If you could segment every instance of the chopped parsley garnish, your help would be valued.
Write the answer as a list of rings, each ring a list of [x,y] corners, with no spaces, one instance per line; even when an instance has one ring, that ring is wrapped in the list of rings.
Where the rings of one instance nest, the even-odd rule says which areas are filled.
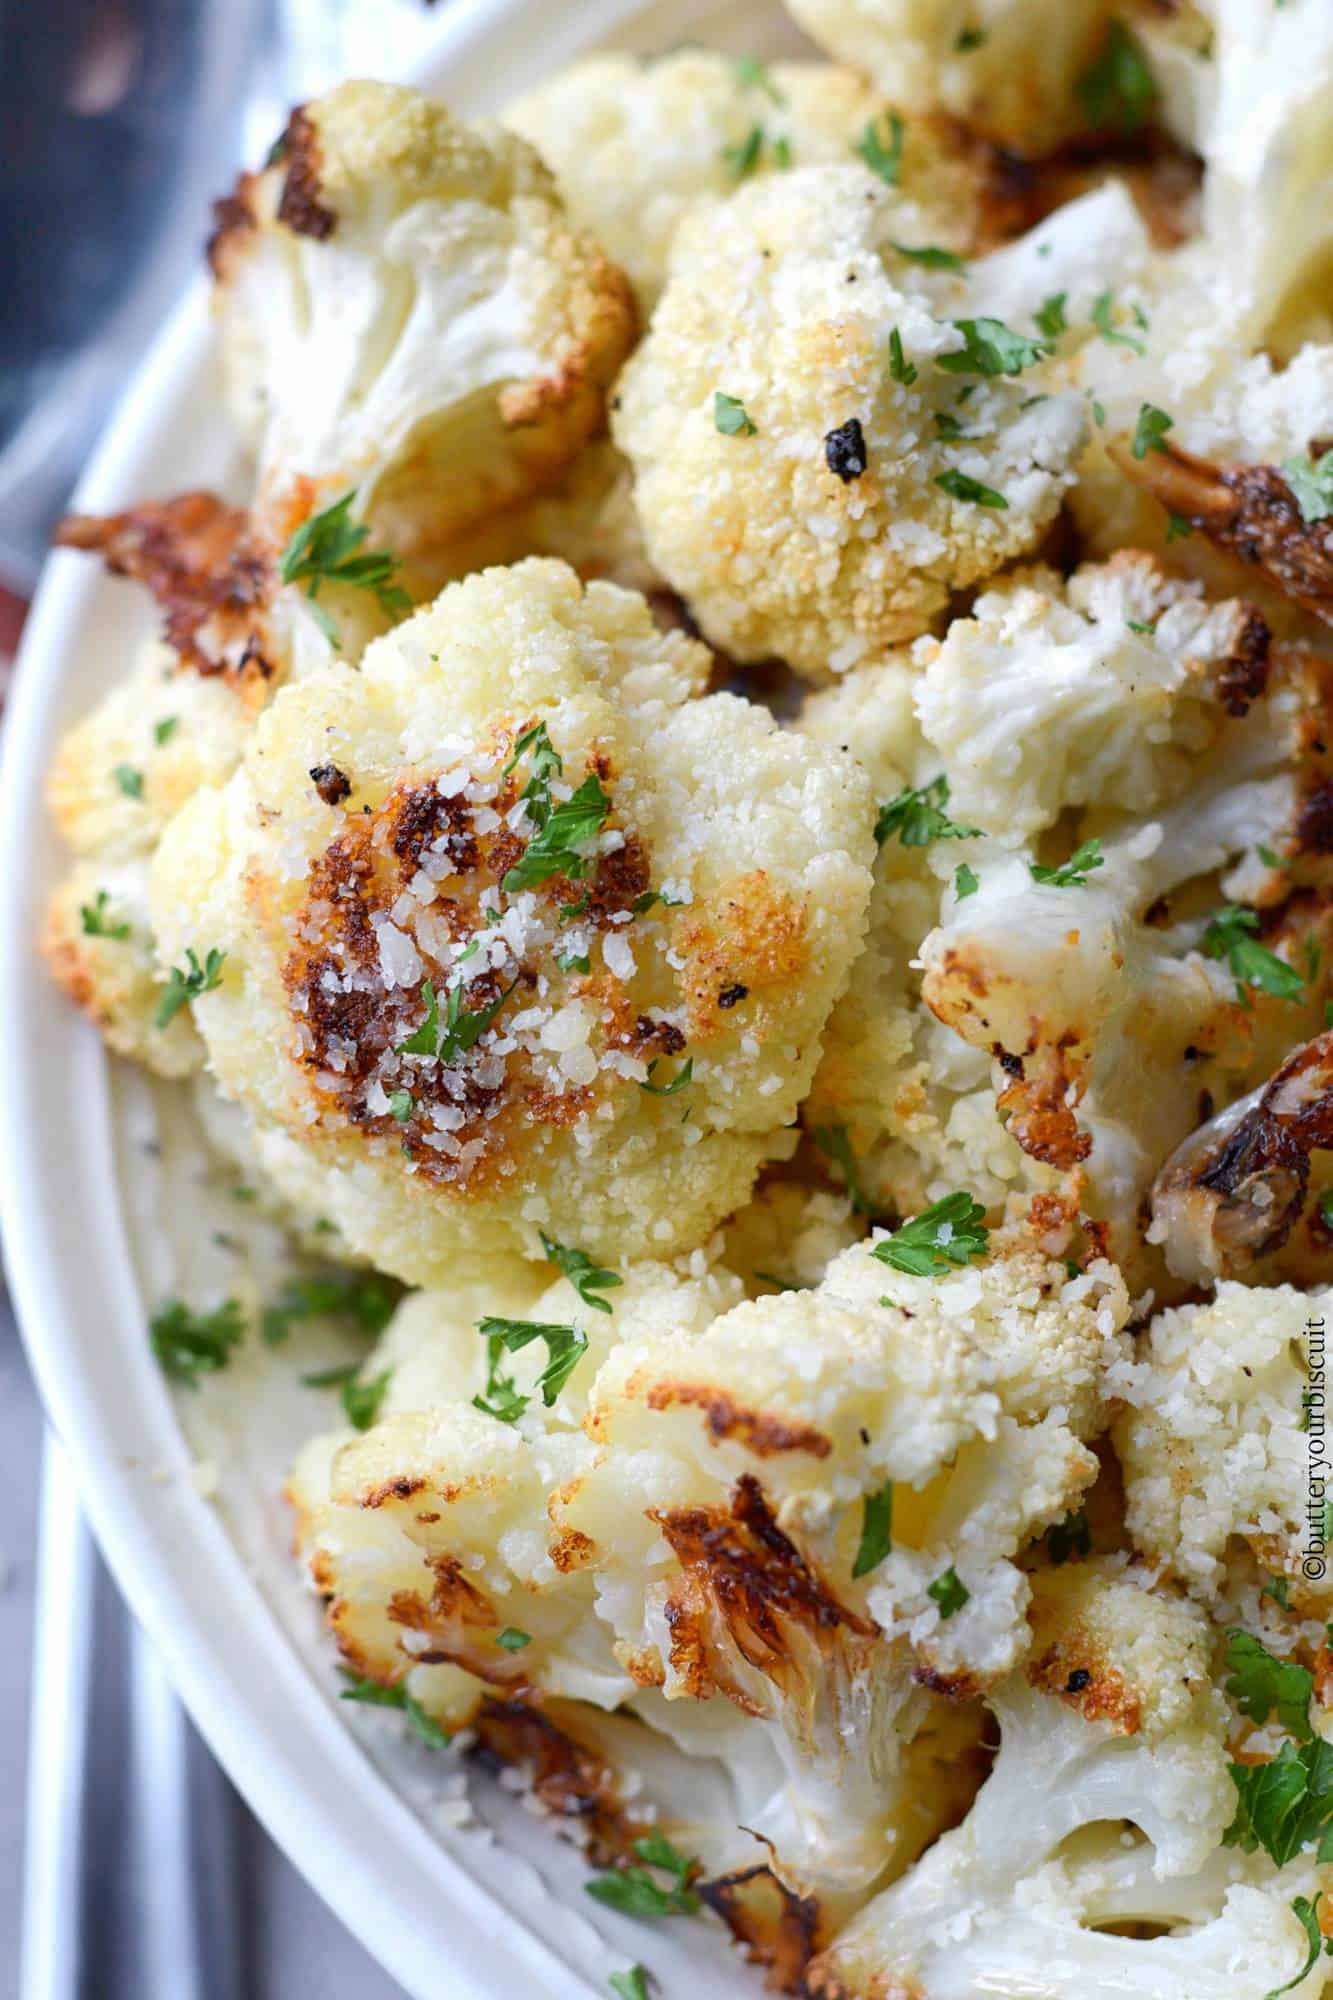
[[[1030,868],[1032,879],[1040,885],[1062,888],[1086,886],[1089,874],[1105,865],[1101,839],[1093,838],[1080,844],[1066,862],[1053,868],[1033,863]]]
[[[782,106],[786,101],[785,95],[776,85],[767,66],[753,56],[748,55],[734,59],[733,72],[737,80],[743,87],[760,89],[774,105]]]
[[[122,763],[114,767],[113,776],[119,789],[126,797],[138,801],[142,800],[144,785],[143,773],[135,767]]]
[[[952,413],[944,411],[935,411],[934,420],[939,436],[946,441],[972,440],[980,434],[966,432],[960,422]]]
[[[586,1891],[598,1901],[628,1916],[660,1917],[697,1912],[701,1903],[688,1884],[697,1864],[679,1852],[661,1833],[654,1833],[634,1841],[633,1851],[640,1865],[619,1866],[584,1883]],[[657,1877],[663,1873],[669,1878],[665,1886]]]
[[[128,938],[132,932],[128,921],[112,922],[108,920],[109,896],[105,889],[98,889],[92,903],[81,905],[80,914],[82,930],[85,935],[118,940]]]
[[[227,954],[215,948],[209,949],[201,966],[194,949],[186,948],[187,968],[172,967],[155,1015],[155,1026],[160,1029],[167,1027],[181,1009],[189,1002],[200,995],[216,989],[220,985],[222,968]]]
[[[397,1123],[404,1125],[411,1121],[416,1109],[415,1099],[409,1090],[401,1088],[389,1093],[388,1104],[390,1114]]]
[[[171,738],[179,725],[179,718],[173,715],[160,719],[154,726],[154,740],[159,747],[165,745]]]
[[[588,1346],[587,1336],[577,1325],[520,1320],[489,1316],[478,1322],[477,1330],[488,1342],[488,1376],[485,1394],[472,1399],[476,1408],[505,1422],[514,1422],[532,1399],[518,1391],[512,1378],[498,1372],[502,1355],[516,1353],[538,1339],[545,1344],[548,1360],[537,1381],[545,1407],[552,1407]]]
[[[917,380],[919,372],[914,364],[906,361],[900,331],[896,327],[891,330],[889,338],[889,366],[891,378],[904,386],[909,386]]]
[[[507,1627],[497,1634],[495,1642],[498,1647],[509,1652],[519,1652],[531,1644],[531,1635],[515,1627]]]
[[[1090,123],[1098,129],[1113,129],[1127,135],[1137,132],[1148,122],[1159,93],[1140,41],[1124,23],[1118,20],[1111,23],[1097,56],[1075,83],[1075,94]]]
[[[955,51],[961,53],[970,52],[984,45],[988,37],[988,32],[980,27],[972,26],[959,31],[954,44]]]
[[[896,111],[888,111],[867,123],[853,149],[866,165],[886,184],[897,185],[901,171],[905,132],[903,121]]]
[[[277,1346],[286,1340],[294,1323],[312,1317],[330,1317],[351,1320],[358,1331],[372,1338],[385,1328],[403,1294],[400,1286],[376,1273],[331,1270],[294,1277],[286,1282],[276,1298],[264,1311],[261,1321],[261,1337],[267,1346]]]
[[[1290,1580],[1285,1576],[1269,1577],[1260,1592],[1260,1597],[1269,1596],[1284,1610],[1290,1608]]]
[[[964,1191],[957,1191],[935,1202],[888,1237],[875,1244],[873,1254],[877,1260],[901,1272],[917,1276],[939,1276],[986,1254],[989,1234],[984,1221],[985,1208]]]
[[[341,1699],[373,1706],[397,1709],[407,1716],[416,1734],[431,1750],[448,1747],[450,1737],[401,1683],[393,1686],[384,1686],[372,1680],[359,1677],[346,1668],[339,1669],[349,1684],[341,1693]]]
[[[1048,341],[1053,341],[1067,329],[1065,311],[1067,293],[1063,291],[1049,296],[1034,315],[1034,321],[1039,330]]]
[[[812,1136],[819,1150],[840,1169],[846,1191],[856,1211],[868,1215],[873,1213],[873,1206],[866,1194],[860,1179],[856,1158],[845,1125],[838,1124],[829,1126],[814,1126]]]
[[[399,566],[397,557],[389,552],[362,550],[369,535],[368,525],[351,521],[350,510],[355,494],[349,491],[337,502],[303,522],[291,536],[281,558],[279,574],[283,584],[304,583],[316,620],[334,648],[340,644],[336,626],[316,598],[323,583],[339,584],[369,591],[386,615],[397,618],[412,608],[411,596],[393,580]]]
[[[1140,636],[1154,636],[1156,631],[1156,620],[1144,621],[1131,618],[1126,620],[1128,629]]]
[[[652,1079],[659,1062],[657,1057],[648,1063],[647,1078],[639,1082],[639,1088],[655,1096],[668,1097],[673,1096],[689,1084],[693,1073],[693,1058],[686,1059],[674,1077],[665,1083],[656,1083]]]
[[[864,1496],[861,1531],[852,1570],[853,1577],[858,1579],[875,1569],[892,1550],[893,1481],[889,1480],[876,1492]]]
[[[612,802],[595,773],[590,773],[570,798],[555,805],[517,863],[502,878],[502,888],[509,894],[534,887],[559,874],[574,880],[582,879],[590,871],[591,861],[577,850],[596,836],[611,812]]]
[[[1048,1558],[1053,1566],[1061,1566],[1072,1558],[1084,1558],[1090,1553],[1091,1545],[1090,1527],[1085,1507],[1066,1513],[1061,1521],[1051,1527],[1046,1537]]]
[[[943,773],[919,787],[907,787],[879,809],[874,830],[876,842],[881,846],[896,835],[905,848],[925,847],[940,839],[966,839],[981,836],[981,829],[960,824],[952,820],[945,810],[951,794],[948,779]]]
[[[1328,451],[1316,460],[1311,456],[1291,458],[1283,462],[1282,471],[1306,522],[1313,523],[1333,515],[1333,451]]]
[[[619,2000],[649,2000],[648,1975],[643,1965],[635,1965],[626,1972],[609,1975],[610,1988]]]
[[[230,1297],[210,1312],[196,1312],[179,1300],[168,1301],[150,1320],[149,1332],[153,1353],[165,1373],[173,1379],[197,1388],[200,1375],[219,1371],[227,1365],[233,1349],[244,1339],[245,1321],[239,1301]]]
[[[1165,439],[1166,432],[1173,428],[1173,419],[1162,410],[1146,402],[1140,408],[1131,447],[1133,458],[1142,461],[1150,451],[1165,453],[1168,449]]]
[[[1321,1862],[1333,1858],[1333,1745],[1313,1736],[1298,1746],[1288,1739],[1274,1758],[1260,1764],[1230,1764],[1229,1769],[1238,1794],[1237,1814],[1224,1836],[1224,1843],[1250,1853],[1261,1846],[1280,1868],[1308,1846],[1317,1844],[1317,1857]]]
[[[1314,1689],[1314,1674],[1297,1663],[1273,1656],[1256,1636],[1240,1629],[1228,1633],[1226,1690],[1243,1714],[1260,1725],[1275,1711],[1282,1727],[1297,1740],[1308,1740],[1313,1734],[1308,1712]]]
[[[720,391],[714,393],[714,424],[719,433],[729,436],[751,436],[757,434],[757,426],[752,422],[740,400]]]
[[[649,890],[639,896],[631,906],[631,913],[635,916],[645,914],[659,904],[666,908],[682,907],[684,899],[670,896],[663,891]]]
[[[967,269],[966,261],[959,255],[934,245],[912,246],[891,240],[891,247],[901,256],[926,268],[961,273]]]
[[[729,174],[734,181],[739,182],[748,177],[759,165],[764,142],[764,131],[762,125],[754,124],[743,140],[722,149],[722,156]]]
[[[1186,538],[1193,533],[1193,522],[1173,511],[1168,511],[1167,529],[1165,539],[1167,547],[1178,540]]]
[[[477,1010],[465,1011],[462,1004],[463,980],[453,980],[447,991],[445,1016],[441,1021],[434,985],[429,981],[423,982],[422,993],[427,1009],[425,1018],[415,1031],[397,1047],[396,1053],[430,1056],[448,1064],[474,1047],[493,1022],[513,990],[513,983],[492,1001]]]
[[[976,893],[979,885],[977,876],[967,863],[963,863],[956,868],[954,879],[957,899],[961,901]]]
[[[525,756],[529,761],[529,777],[520,797],[525,806],[528,818],[539,828],[545,825],[551,813],[550,779],[563,773],[563,761],[550,742],[545,722],[541,721],[522,732],[516,740],[510,757],[502,771],[507,776]]]
[[[563,971],[585,974],[590,972],[590,956],[571,951],[556,952],[556,963]]]
[[[1304,1928],[1307,1942],[1307,1956],[1299,1970],[1280,1987],[1270,1990],[1263,2000],[1280,2000],[1280,1996],[1300,1985],[1317,1963],[1322,1952],[1333,1957],[1333,1939],[1324,1938],[1318,1915],[1318,1906],[1322,1893],[1317,1893],[1314,1899],[1299,1895],[1292,1900],[1290,1907]]]
[[[955,468],[951,468],[935,476],[934,483],[953,498],[999,510],[1007,510],[1008,501],[1001,493]]]
[[[359,1430],[367,1430],[376,1422],[393,1370],[386,1370],[367,1381],[359,1380],[361,1364],[351,1363],[304,1375],[300,1378],[306,1386],[317,1388],[339,1387],[344,1410],[349,1422]]]
[[[1118,330],[1112,317],[1114,304],[1112,291],[1108,289],[1100,293],[1094,302],[1091,314],[1092,323],[1100,336],[1109,343],[1126,346],[1142,357],[1146,353],[1146,344],[1135,336]]]
[[[1320,1218],[1326,1228],[1333,1229],[1333,1187],[1326,1187],[1321,1192],[1318,1199],[1318,1210]],[[1333,1539],[1333,1533],[1329,1532],[1330,1522],[1333,1522],[1333,1515],[1325,1514],[1326,1539]],[[1333,1003],[1326,1003],[1326,1015],[1333,1010]],[[1333,1507],[1333,1502],[1327,1502],[1326,1507]]]
[[[939,1609],[942,1621],[946,1621],[958,1612],[970,1600],[970,1593],[951,1565],[927,1587],[926,1593],[935,1603]]]
[[[540,1230],[540,1237],[546,1257],[558,1267],[562,1274],[576,1289],[580,1297],[587,1305],[607,1313],[613,1310],[611,1303],[597,1294],[623,1285],[623,1279],[613,1271],[600,1267],[582,1249],[566,1247]]]
[[[935,357],[937,367],[949,373],[977,374],[985,377],[1014,376],[1045,357],[1048,351],[1045,345],[1011,329],[1002,321],[988,317],[955,320],[949,323],[964,339],[964,348]]]
[[[1203,935],[1202,946],[1209,957],[1227,960],[1238,987],[1255,987],[1277,998],[1294,999],[1304,991],[1306,981],[1299,972],[1255,939],[1260,919],[1254,910],[1234,905],[1225,905],[1213,915]]]

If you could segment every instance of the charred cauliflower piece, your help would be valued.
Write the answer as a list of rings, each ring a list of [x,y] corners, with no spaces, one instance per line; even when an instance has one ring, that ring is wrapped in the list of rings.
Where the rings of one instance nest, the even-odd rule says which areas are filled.
[[[1173,1572],[1188,1589],[1216,1611],[1235,1606],[1242,1586],[1264,1573],[1288,1580],[1292,1604],[1303,1604],[1310,1616],[1328,1617],[1330,1585],[1302,1571],[1302,1556],[1309,1540],[1307,1465],[1313,1455],[1304,1398],[1311,1384],[1311,1359],[1321,1360],[1330,1293],[1221,1283],[1212,1299],[1157,1314],[1139,1357],[1116,1383],[1127,1405],[1113,1429],[1125,1476],[1128,1529],[1136,1548]]]
[[[283,543],[297,517],[354,489],[377,542],[424,566],[447,564],[449,543],[488,514],[521,501],[558,479],[603,420],[605,391],[633,339],[633,307],[625,278],[565,217],[551,178],[529,145],[508,133],[463,126],[440,105],[404,87],[357,81],[295,111],[271,163],[220,204],[210,255],[230,407],[258,455],[259,516]]]
[[[1015,153],[1043,154],[1099,123],[1097,104],[1088,102],[1088,79],[1103,53],[1116,9],[1111,0],[956,0],[791,0],[790,12],[817,44],[871,76],[892,102],[948,112]],[[1122,109],[1118,96],[1105,107],[1108,118]]]
[[[166,963],[192,948],[226,953],[221,983],[194,1003],[220,1086],[299,1143],[283,1155],[309,1209],[337,1221],[355,1248],[411,1282],[436,1282],[460,1255],[535,1247],[538,1228],[609,1261],[631,1245],[664,1256],[695,1244],[744,1199],[760,1162],[790,1150],[787,1126],[814,1069],[823,1025],[858,945],[869,888],[870,804],[864,780],[850,761],[821,755],[731,695],[693,700],[709,674],[706,650],[682,635],[655,631],[645,601],[601,583],[584,590],[562,564],[533,562],[467,579],[367,651],[359,675],[337,667],[283,693],[262,719],[241,770],[225,788],[199,795],[172,823],[154,868],[154,910]]]
[[[1277,1897],[1226,1886],[1248,1870],[1218,1871],[1211,1860],[1235,1810],[1225,1746],[1225,1706],[1209,1679],[1211,1634],[1199,1614],[1118,1574],[1114,1565],[1088,1564],[1045,1572],[1033,1578],[1033,1649],[1027,1664],[988,1696],[1002,1738],[994,1767],[967,1819],[855,1917],[808,1974],[811,1990],[822,1995],[967,2000],[987,1990],[1032,2000],[1082,2000],[1139,1991],[1178,2000],[1264,2000],[1278,1965],[1299,1965],[1300,1923]],[[1117,1896],[1126,1904],[1121,1922],[1171,1925],[1166,1937],[1105,1935],[1095,1926],[1118,1921]],[[1214,1895],[1201,1894],[1197,1877],[1211,1868]]]
[[[685,49],[646,63],[624,54],[602,54],[572,65],[508,108],[503,121],[535,146],[555,174],[573,218],[588,229],[629,274],[646,315],[664,287],[672,238],[682,217],[707,198],[726,196],[742,181],[812,164],[846,163],[851,149],[886,112],[882,97],[856,72],[831,65],[783,62],[765,66],[700,49]],[[901,184],[905,194],[933,209],[953,205],[963,216],[982,190],[977,170],[924,125],[914,124],[901,145]]]
[[[1067,211],[1036,232],[1052,254],[1042,261],[1031,238],[958,271],[939,250],[950,223],[897,193],[864,166],[801,167],[760,181],[683,219],[673,245],[667,290],[617,390],[613,435],[634,466],[636,500],[650,555],[714,642],[743,662],[776,654],[810,679],[834,676],[927,628],[953,590],[976,582],[1033,547],[1057,511],[1085,430],[1079,399],[1046,392],[1043,338],[1026,330],[1045,296],[1065,279],[1069,297],[1085,284],[1065,271],[1065,254],[1078,256],[1090,215]]]

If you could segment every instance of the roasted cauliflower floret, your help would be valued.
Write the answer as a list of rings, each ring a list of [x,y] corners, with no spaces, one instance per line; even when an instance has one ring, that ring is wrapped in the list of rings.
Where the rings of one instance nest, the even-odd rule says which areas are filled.
[[[674,240],[668,286],[618,389],[612,431],[634,466],[636,500],[650,555],[714,642],[743,662],[775,654],[812,679],[840,673],[927,627],[953,590],[977,581],[1032,547],[1056,513],[1084,433],[1084,405],[1072,396],[1044,393],[1042,338],[996,320],[990,296],[1026,294],[1029,316],[1061,278],[1058,255],[1043,264],[1024,242],[982,260],[967,274],[909,254],[937,248],[942,223],[859,165],[794,168],[685,217]],[[1077,239],[1067,223],[1046,225],[1050,245]]]
[[[426,566],[447,561],[450,541],[486,516],[556,481],[603,419],[605,391],[631,343],[634,314],[626,280],[593,243],[569,226],[550,176],[528,144],[508,133],[462,125],[442,106],[403,86],[348,82],[294,113],[271,163],[220,204],[210,255],[230,407],[258,454],[258,513],[282,543],[296,517],[355,488],[377,543]]]
[[[1219,1933],[1191,1935],[1189,1945],[1096,1935],[1088,1889],[1066,1901],[1051,1894],[1051,1870],[1080,1886],[1077,1860],[1086,1830],[1125,1821],[1124,1831],[1101,1842],[1102,1857],[1135,1854],[1150,1912],[1172,1916],[1176,1888],[1191,1918],[1191,1877],[1207,1866],[1232,1817],[1236,1797],[1227,1769],[1224,1704],[1209,1680],[1210,1633],[1200,1615],[1121,1576],[1112,1561],[1048,1571],[1033,1577],[1033,1650],[1026,1664],[988,1696],[1002,1735],[995,1765],[967,1819],[854,1918],[809,1973],[812,1991],[849,1996],[920,1995],[922,2000],[970,2000],[988,1987],[1030,2000],[1080,2000],[1083,1995],[1149,1990],[1179,2000],[1238,1994],[1261,2000],[1260,1967],[1271,1974],[1275,1961],[1259,1954],[1299,1937],[1276,1903],[1258,1920],[1242,1898]],[[1226,1985],[1221,1975],[1249,1971],[1253,1984]],[[1181,1969],[1174,1983],[1155,1983],[1173,1965]]]
[[[1089,77],[1104,49],[1115,6],[1109,0],[962,0],[791,0],[790,13],[821,47],[872,76],[890,101],[919,108],[938,108],[966,122],[1009,149],[1022,154],[1042,154],[1100,122],[1096,104],[1088,101]],[[1108,119],[1121,109],[1119,96],[1106,106]]]
[[[128,858],[81,860],[63,877],[48,901],[41,944],[50,974],[68,997],[88,1015],[112,1050],[165,1076],[185,1076],[201,1066],[204,1053],[186,1005],[159,1026],[166,985],[155,952],[149,908],[147,858],[135,855]]]
[[[1332,1586],[1301,1563],[1313,1529],[1324,1532],[1318,1494],[1312,1504],[1306,1472],[1313,1455],[1304,1399],[1311,1386],[1311,1362],[1322,1359],[1329,1291],[1302,1294],[1287,1286],[1260,1289],[1224,1281],[1210,1300],[1157,1314],[1138,1358],[1116,1381],[1127,1406],[1112,1431],[1125,1473],[1127,1525],[1134,1543],[1149,1559],[1170,1569],[1190,1591],[1215,1609],[1235,1602],[1238,1588],[1260,1571],[1288,1580],[1292,1602],[1305,1604],[1309,1615],[1326,1616]]]
[[[553,77],[507,109],[503,121],[534,145],[555,174],[574,221],[588,229],[629,275],[646,314],[664,287],[672,238],[681,218],[704,199],[728,195],[741,180],[813,164],[841,163],[886,110],[881,96],[856,71],[812,63],[737,61],[711,51],[688,48],[647,63],[620,53],[588,57]],[[914,124],[902,140],[901,185],[909,197],[935,209],[954,206],[965,226],[967,206],[979,193],[976,170],[924,125]]]
[[[857,768],[778,731],[766,713],[729,695],[693,700],[710,670],[704,647],[655,629],[644,600],[599,583],[585,591],[562,564],[533,562],[467,579],[367,651],[359,675],[337,667],[283,693],[262,719],[242,768],[226,788],[200,795],[173,821],[154,868],[154,907],[166,963],[192,948],[225,953],[219,985],[194,1002],[220,1086],[299,1141],[304,1205],[337,1221],[354,1247],[410,1282],[436,1282],[461,1255],[535,1246],[538,1228],[604,1258],[692,1247],[745,1198],[760,1162],[790,1150],[789,1125],[818,1058],[820,1033],[859,942],[869,888],[870,800]]]

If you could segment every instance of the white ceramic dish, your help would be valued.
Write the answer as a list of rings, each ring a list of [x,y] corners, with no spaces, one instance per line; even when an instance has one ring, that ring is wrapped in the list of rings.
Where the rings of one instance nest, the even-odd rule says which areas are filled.
[[[522,1991],[557,2000],[606,1992],[607,1971],[638,1958],[660,1973],[664,1991],[736,1995],[758,1989],[711,1925],[635,1926],[588,1901],[579,1856],[494,1787],[472,1785],[477,1813],[495,1832],[442,1824],[439,1765],[398,1747],[377,1719],[340,1707],[314,1607],[292,1575],[277,1487],[289,1441],[277,1386],[265,1422],[218,1432],[224,1475],[216,1500],[200,1497],[191,1452],[144,1335],[149,1308],[193,1254],[179,1227],[163,1230],[156,1194],[194,1173],[190,1150],[164,1130],[158,1096],[108,1062],[97,1036],[50,990],[33,948],[40,910],[61,860],[42,802],[43,775],[56,737],[116,675],[152,617],[146,603],[72,554],[48,562],[23,642],[0,766],[0,1201],[8,1269],[30,1357],[99,1539],[119,1583],[211,1746],[271,1833],[361,1940],[419,2000],[500,2000]],[[419,80],[466,115],[485,114],[577,54],[602,44],[652,52],[689,38],[768,56],[799,44],[764,0],[671,0],[655,7],[624,0],[453,0]],[[184,301],[134,380],[76,496],[79,507],[98,512],[189,486],[235,484],[234,452],[219,416],[203,285]],[[196,1239],[208,1228],[207,1201],[180,1204]]]

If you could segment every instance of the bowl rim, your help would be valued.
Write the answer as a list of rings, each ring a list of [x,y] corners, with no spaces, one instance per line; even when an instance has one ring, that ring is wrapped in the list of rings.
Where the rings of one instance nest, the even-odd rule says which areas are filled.
[[[417,2000],[500,2000],[523,1985],[553,2000],[583,2000],[595,1990],[551,1942],[510,1911],[424,1828],[328,1702],[311,1702],[308,1673],[208,1501],[191,1486],[189,1453],[161,1378],[127,1392],[117,1377],[118,1340],[82,1346],[74,1330],[90,1322],[143,1323],[114,1173],[108,1060],[98,1037],[69,1010],[57,1006],[34,948],[45,832],[44,765],[62,701],[67,655],[88,629],[98,574],[59,551],[45,562],[18,651],[0,747],[0,960],[0,1234],[15,1313],[48,1420],[66,1448],[81,1500],[117,1584],[210,1748],[269,1834],[363,1946]],[[531,63],[538,38],[541,74],[644,9],[639,0],[455,0],[405,81],[483,99]],[[202,275],[192,283],[125,388],[70,502],[82,511],[108,512],[132,499],[140,459],[210,352],[207,289]],[[252,1685],[255,1650],[262,1650],[267,1678],[263,1705],[230,1696]]]

